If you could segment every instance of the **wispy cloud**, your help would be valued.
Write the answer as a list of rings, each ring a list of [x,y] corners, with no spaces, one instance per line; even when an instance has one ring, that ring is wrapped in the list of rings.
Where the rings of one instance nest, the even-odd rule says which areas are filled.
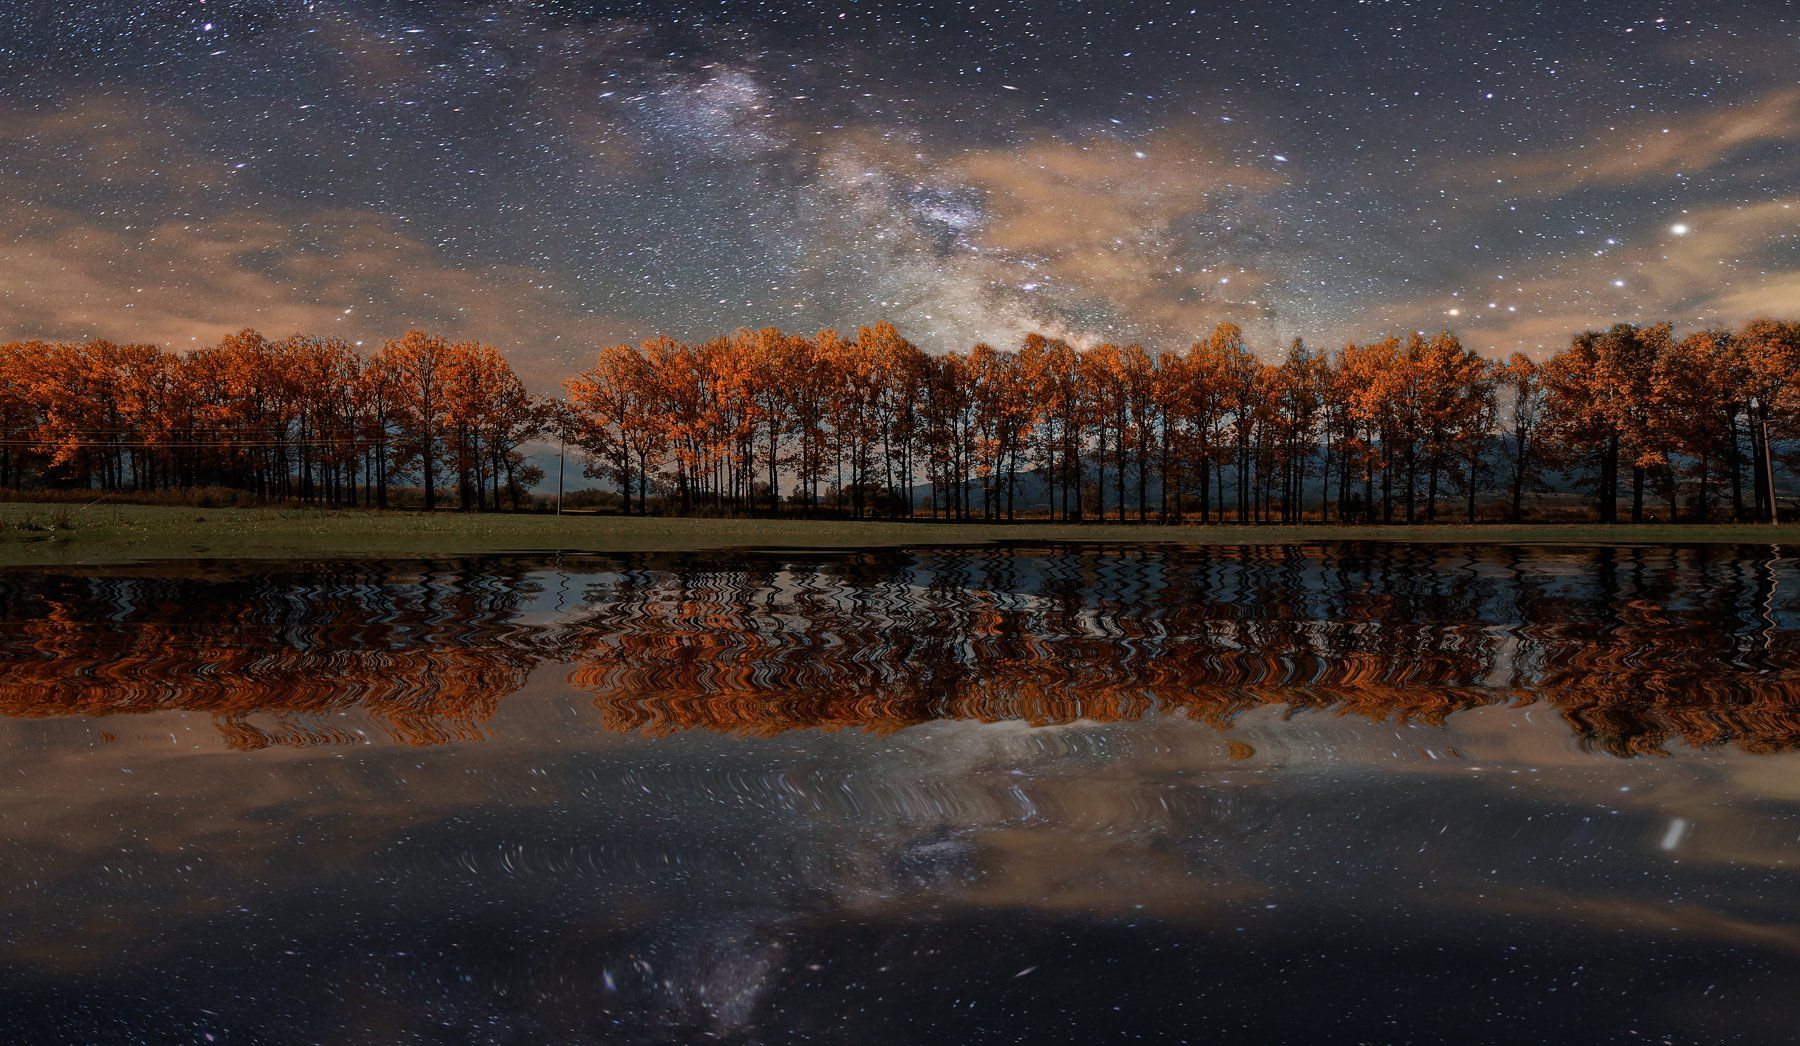
[[[1648,179],[1711,171],[1742,161],[1761,147],[1800,145],[1800,89],[1776,90],[1746,103],[1682,115],[1637,118],[1626,126],[1607,127],[1588,142],[1567,148],[1498,159],[1492,163],[1459,164],[1462,180],[1495,181],[1506,195],[1555,196],[1587,188],[1631,186]]]
[[[1518,266],[1504,280],[1490,280],[1456,292],[1414,297],[1373,305],[1355,322],[1368,330],[1447,326],[1460,330],[1470,344],[1492,353],[1559,348],[1577,331],[1618,322],[1650,322],[1667,318],[1685,326],[1737,323],[1759,315],[1791,314],[1800,300],[1800,193],[1749,205],[1721,204],[1693,209],[1682,215],[1680,234],[1668,225],[1647,226],[1632,244],[1565,255],[1536,265]]]
[[[474,266],[444,257],[396,217],[372,210],[265,201],[232,189],[232,170],[195,149],[177,132],[193,119],[177,110],[106,97],[81,99],[36,117],[13,112],[0,137],[17,149],[33,151],[36,176],[59,183],[58,199],[90,205],[44,204],[0,210],[0,337],[83,338],[147,341],[178,349],[200,345],[241,326],[256,326],[273,335],[306,332],[372,342],[416,324],[454,337],[487,340],[505,348],[535,385],[550,386],[596,342],[640,332],[641,323],[589,312],[542,271],[522,266]],[[124,181],[132,185],[129,197],[113,198]]]

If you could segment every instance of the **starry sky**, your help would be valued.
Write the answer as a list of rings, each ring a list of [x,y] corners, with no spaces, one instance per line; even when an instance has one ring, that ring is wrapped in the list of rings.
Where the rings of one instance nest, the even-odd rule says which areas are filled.
[[[803,331],[890,319],[930,351],[1016,343],[1022,330],[1179,348],[1228,318],[1271,355],[1297,334],[1318,345],[1449,325],[1486,353],[1554,348],[1583,326],[1668,318],[1685,327],[1800,309],[1800,10],[1788,3],[1083,2],[493,2],[346,0],[13,0],[0,16],[0,337],[114,337],[188,348],[242,325],[375,342],[412,324],[498,344],[542,390],[589,359],[595,345],[663,333],[690,338],[766,323]]]

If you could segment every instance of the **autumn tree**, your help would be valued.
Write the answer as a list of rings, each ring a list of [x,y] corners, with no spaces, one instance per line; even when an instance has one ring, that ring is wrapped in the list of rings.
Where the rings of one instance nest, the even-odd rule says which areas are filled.
[[[1241,521],[1438,521],[1446,498],[1462,493],[1464,518],[1475,519],[1483,490],[1502,490],[1512,520],[1553,467],[1591,479],[1598,518],[1614,522],[1627,477],[1632,520],[1646,519],[1646,497],[1706,519],[1725,485],[1737,518],[1772,518],[1778,469],[1795,459],[1800,427],[1800,323],[1758,319],[1736,330],[1699,330],[1677,340],[1667,323],[1586,332],[1542,362],[1517,354],[1502,364],[1479,357],[1449,331],[1386,337],[1318,355],[1296,338],[1281,356],[1257,352],[1229,322],[1178,353],[1107,341],[1085,348],[1033,332],[1014,350],[984,344],[931,355],[886,322],[806,336],[766,327],[690,343],[661,337],[600,350],[592,368],[569,378],[555,412],[527,390],[499,348],[411,330],[367,359],[349,342],[297,334],[275,339],[246,328],[184,353],[103,341],[0,344],[0,485],[142,491],[219,485],[266,497],[334,504],[390,504],[392,485],[421,480],[427,508],[448,488],[466,511],[518,507],[537,476],[526,451],[551,430],[587,453],[589,473],[617,485],[626,512],[648,512],[653,493],[676,511],[834,512],[853,517],[911,515],[921,479],[934,517],[1012,519],[1035,511],[1066,519]]]
[[[1738,354],[1749,438],[1756,505],[1759,517],[1774,521],[1778,515],[1774,486],[1775,439],[1793,437],[1800,389],[1800,322],[1764,318],[1748,322],[1733,341]]]
[[[1602,523],[1617,522],[1620,470],[1622,463],[1633,469],[1633,521],[1641,520],[1643,471],[1648,462],[1644,453],[1643,438],[1648,420],[1648,390],[1656,359],[1669,340],[1668,324],[1646,327],[1620,323],[1605,331],[1588,331],[1576,336],[1570,348],[1554,356],[1544,369],[1549,409],[1555,421],[1557,438],[1569,449],[1592,460],[1599,518]]]
[[[1510,522],[1522,522],[1524,496],[1529,486],[1534,485],[1540,473],[1542,456],[1537,445],[1538,431],[1546,416],[1545,390],[1540,366],[1524,353],[1515,353],[1496,369],[1495,376],[1504,397],[1502,445],[1507,456]]]
[[[646,512],[650,478],[658,467],[668,441],[668,432],[656,414],[659,404],[647,352],[627,345],[619,345],[599,351],[596,366],[567,380],[565,388],[575,428],[570,440],[591,453],[596,464],[596,475],[618,483],[626,513],[632,512],[635,487],[637,513]]]
[[[372,364],[383,372],[394,393],[394,413],[401,433],[400,452],[406,462],[417,462],[421,474],[426,511],[436,507],[438,469],[442,460],[444,434],[449,408],[447,386],[452,355],[449,343],[443,338],[414,329],[397,340],[386,341]]]

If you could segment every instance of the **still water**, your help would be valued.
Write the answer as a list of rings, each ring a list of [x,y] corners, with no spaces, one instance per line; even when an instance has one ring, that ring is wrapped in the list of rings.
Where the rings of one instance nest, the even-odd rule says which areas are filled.
[[[1800,573],[1782,549],[1740,548],[1497,548],[1344,544],[1239,550],[1106,547],[110,567],[0,571],[0,1038],[23,1042],[1093,1042],[1793,1042],[1800,1023]]]

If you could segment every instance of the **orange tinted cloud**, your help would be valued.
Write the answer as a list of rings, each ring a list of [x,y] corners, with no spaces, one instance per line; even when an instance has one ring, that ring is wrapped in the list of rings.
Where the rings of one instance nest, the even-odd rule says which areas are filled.
[[[1463,177],[1483,182],[1499,178],[1508,193],[1550,197],[1596,186],[1622,186],[1679,172],[1690,174],[1726,166],[1758,147],[1790,143],[1800,139],[1800,89],[1776,90],[1744,105],[1713,108],[1695,115],[1636,120],[1630,126],[1606,129],[1593,141],[1567,149],[1546,151],[1481,166],[1477,174],[1464,167]]]
[[[371,210],[263,201],[231,190],[235,171],[200,152],[184,136],[193,119],[179,110],[102,96],[79,99],[46,114],[8,113],[0,143],[32,152],[40,177],[55,178],[60,197],[85,203],[12,207],[0,212],[0,337],[64,339],[103,337],[186,349],[248,325],[275,335],[303,332],[374,341],[416,325],[502,347],[528,382],[540,389],[553,387],[592,345],[636,332],[638,323],[593,313],[538,270],[516,266],[471,267],[444,257],[395,217]],[[114,195],[124,182],[133,189],[129,200]],[[204,197],[205,217],[195,214]]]

